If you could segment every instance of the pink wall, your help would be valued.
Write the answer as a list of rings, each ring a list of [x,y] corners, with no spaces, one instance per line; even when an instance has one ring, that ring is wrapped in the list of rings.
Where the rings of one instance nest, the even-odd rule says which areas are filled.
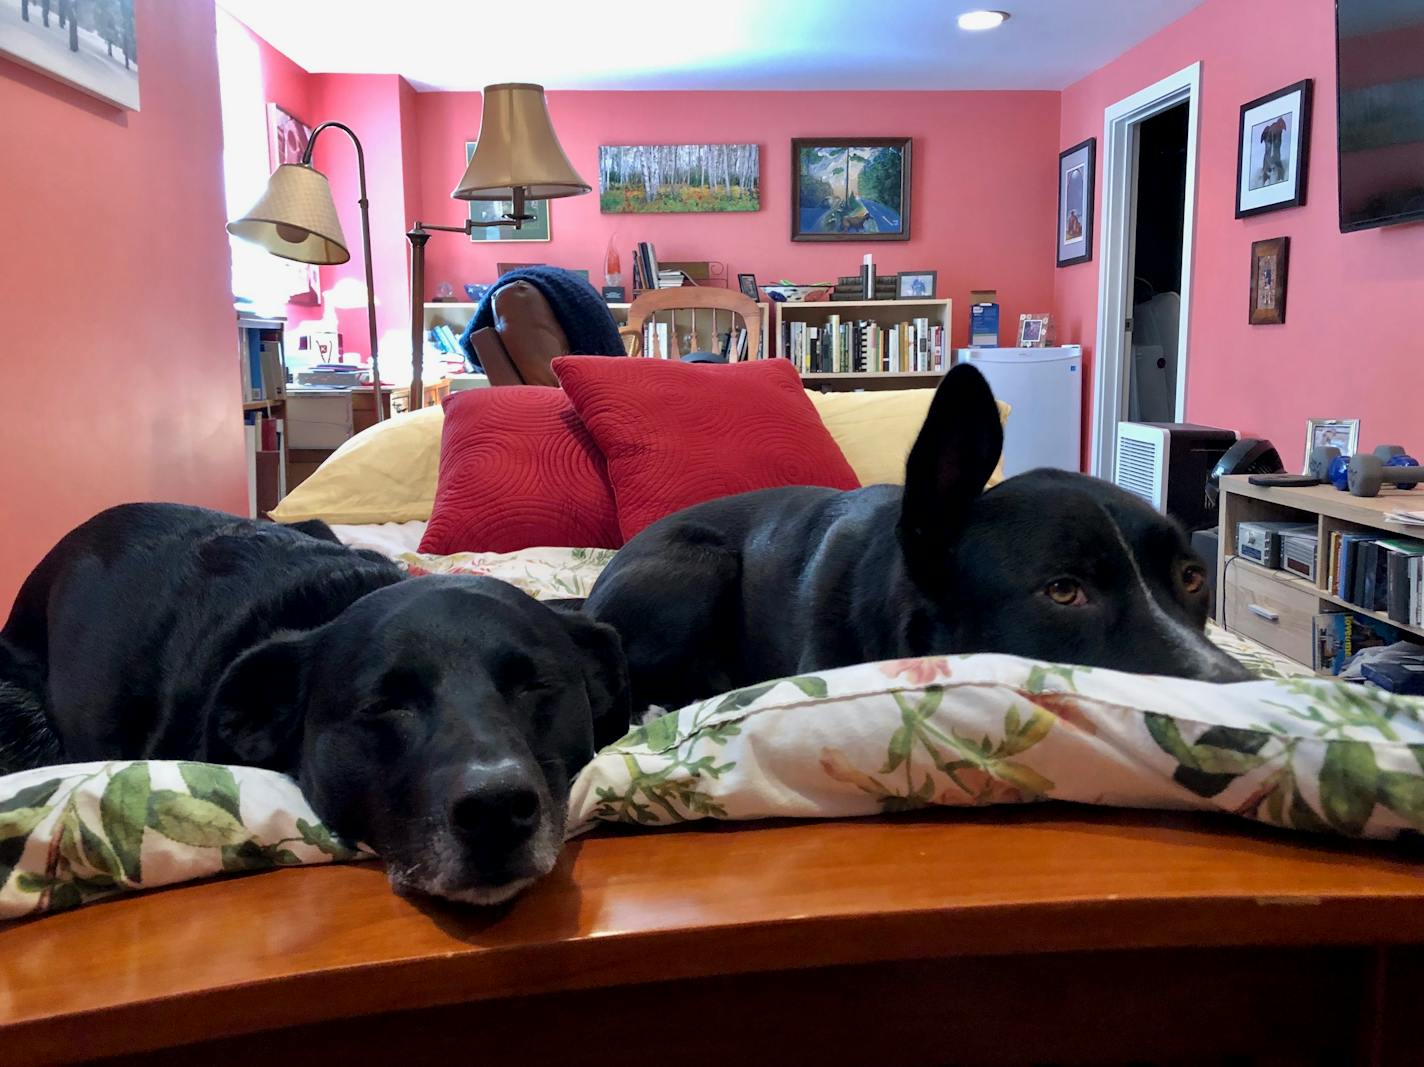
[[[1338,226],[1333,0],[1207,0],[1201,7],[1062,93],[1059,148],[1095,135],[1100,141],[1098,188],[1101,192],[1103,109],[1197,60],[1202,61],[1202,94],[1186,415],[1190,421],[1222,425],[1273,440],[1288,467],[1300,468],[1307,417],[1361,417],[1364,445],[1399,440],[1416,450],[1424,449],[1424,418],[1420,417],[1417,307],[1424,298],[1424,226],[1406,226],[1341,235]],[[1236,220],[1234,210],[1239,105],[1303,78],[1315,79],[1307,206]],[[1281,326],[1250,326],[1247,321],[1250,243],[1283,235],[1291,237],[1287,322]],[[1062,336],[1094,344],[1098,285],[1098,262],[1057,270],[1055,304]]]
[[[231,298],[221,168],[221,134],[213,4],[139,0],[136,13],[142,46],[141,111],[125,112],[0,58],[0,142],[8,147],[0,173],[0,227],[7,249],[0,257],[0,355],[5,395],[0,430],[0,605],[8,605],[24,576],[66,530],[106,506],[131,499],[177,500],[243,512],[246,502],[235,323]]]
[[[754,272],[760,281],[826,281],[857,272],[863,253],[872,252],[880,271],[938,270],[938,294],[955,300],[954,344],[967,344],[969,290],[997,288],[1005,323],[1016,323],[1019,312],[1048,310],[1053,300],[1054,153],[1046,149],[1058,135],[1058,94],[1041,92],[977,92],[763,93],[736,92],[550,92],[550,110],[561,144],[584,179],[597,187],[599,144],[755,142],[761,146],[762,209],[758,212],[690,215],[602,215],[596,193],[552,202],[549,243],[475,243],[460,235],[436,234],[427,247],[428,298],[440,282],[449,281],[461,295],[463,283],[493,281],[496,261],[537,262],[587,270],[598,285],[610,238],[620,251],[626,283],[631,284],[631,249],[640,239],[654,242],[660,259],[721,260],[734,286],[736,272]],[[790,239],[790,141],[793,136],[857,136],[911,135],[913,143],[912,240],[902,243],[794,244]],[[416,96],[422,221],[458,226],[468,216],[464,205],[448,198],[465,167],[464,144],[479,134],[481,97],[476,93],[427,93]]]

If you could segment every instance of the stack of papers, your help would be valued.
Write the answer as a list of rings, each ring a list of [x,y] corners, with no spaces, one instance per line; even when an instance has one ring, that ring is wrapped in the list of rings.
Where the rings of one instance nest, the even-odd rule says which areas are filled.
[[[1387,521],[1407,525],[1415,525],[1424,526],[1424,511],[1398,511],[1389,513],[1386,517]]]

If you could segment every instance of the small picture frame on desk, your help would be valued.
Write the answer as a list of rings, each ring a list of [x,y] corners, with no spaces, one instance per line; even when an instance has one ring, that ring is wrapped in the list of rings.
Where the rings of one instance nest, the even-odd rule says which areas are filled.
[[[601,290],[602,296],[606,303],[624,303],[628,302],[627,288],[623,286],[604,286]]]
[[[1360,419],[1344,419],[1312,418],[1307,420],[1307,435],[1304,452],[1307,463],[1305,474],[1308,472],[1311,454],[1315,448],[1328,446],[1338,448],[1343,456],[1353,456],[1358,450],[1359,441]]]
[[[896,288],[897,300],[933,299],[936,294],[937,271],[922,270],[922,271],[900,272],[897,276]]]
[[[759,287],[754,273],[738,273],[738,287],[741,293],[746,296],[754,302],[759,302]]]

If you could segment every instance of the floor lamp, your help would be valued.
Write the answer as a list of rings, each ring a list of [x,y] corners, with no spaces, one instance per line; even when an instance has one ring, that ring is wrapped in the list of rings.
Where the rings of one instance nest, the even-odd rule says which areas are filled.
[[[475,229],[499,227],[519,228],[534,217],[525,213],[527,201],[560,198],[592,191],[573,167],[561,147],[553,129],[541,85],[510,83],[487,86],[483,92],[482,124],[475,149],[462,178],[451,195],[455,200],[511,202],[511,210],[499,219],[484,221],[468,220],[463,226],[445,226],[415,222],[407,235],[411,248],[411,279],[412,409],[423,402],[422,374],[425,336],[424,317],[424,248],[432,231],[471,234]]]
[[[345,131],[355,147],[359,182],[359,198],[368,318],[371,376],[377,422],[385,417],[380,380],[368,206],[364,155],[361,143],[350,128],[339,122],[324,122],[311,133],[300,164],[282,164],[273,172],[261,197],[242,217],[226,224],[232,235],[253,242],[278,257],[315,265],[336,265],[350,261],[349,253],[327,178],[313,167],[311,161],[317,138],[330,127]]]

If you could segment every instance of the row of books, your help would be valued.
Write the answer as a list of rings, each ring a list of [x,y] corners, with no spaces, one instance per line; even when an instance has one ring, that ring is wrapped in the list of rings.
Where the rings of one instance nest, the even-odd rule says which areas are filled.
[[[927,316],[888,326],[869,320],[841,321],[840,316],[832,313],[823,325],[795,321],[782,323],[783,350],[802,373],[887,373],[942,371],[946,366],[946,340],[942,325],[932,325]]]
[[[1337,596],[1365,609],[1386,613],[1391,621],[1417,626],[1424,625],[1424,541],[1369,533],[1336,531],[1331,534],[1327,573],[1327,587]]]
[[[286,395],[286,373],[282,352],[283,337],[281,328],[245,326],[240,332],[242,350],[240,354],[243,402],[276,400]]]
[[[633,259],[633,289],[638,290],[656,288],[663,289],[678,288],[685,284],[697,284],[680,269],[664,269],[660,267],[653,244],[646,242],[639,242],[635,249]]]
[[[284,449],[285,423],[283,419],[271,417],[262,412],[247,412],[244,417],[249,514],[253,517],[263,516],[272,510],[286,493],[285,469],[282,460]]]

